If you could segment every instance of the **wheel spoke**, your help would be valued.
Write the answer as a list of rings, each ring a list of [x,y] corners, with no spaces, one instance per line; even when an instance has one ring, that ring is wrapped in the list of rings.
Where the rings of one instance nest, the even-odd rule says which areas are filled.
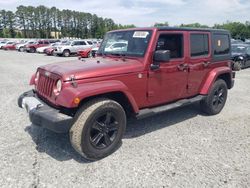
[[[102,129],[101,128],[103,127],[102,123],[101,123],[97,121],[96,121],[92,127],[94,129],[99,131],[99,133]]]
[[[108,125],[108,128],[109,132],[118,130],[118,123],[116,120],[115,122]]]
[[[99,145],[98,144],[102,138],[103,136],[103,134],[101,133],[96,134],[93,138],[92,141],[95,145]]]
[[[110,124],[112,115],[109,111],[106,115],[105,122],[105,124]]]
[[[112,142],[109,135],[108,134],[104,134],[104,139],[106,147],[107,146],[109,146]]]
[[[219,98],[219,103],[222,104],[224,100],[224,97],[222,96],[220,97]]]

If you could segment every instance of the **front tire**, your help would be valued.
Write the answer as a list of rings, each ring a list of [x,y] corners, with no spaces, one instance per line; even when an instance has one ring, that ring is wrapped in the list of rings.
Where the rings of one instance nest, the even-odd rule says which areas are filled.
[[[124,110],[120,104],[115,101],[107,99],[96,99],[86,103],[83,107],[81,107],[76,115],[76,120],[70,131],[70,140],[72,145],[75,150],[85,158],[89,160],[98,160],[103,158],[109,155],[115,151],[121,145],[122,141],[122,137],[124,133],[126,126],[126,115]]]
[[[24,48],[22,47],[20,47],[18,51],[20,52],[24,52]]]
[[[69,57],[70,55],[70,51],[68,50],[64,50],[63,53],[64,58],[65,57]]]
[[[215,115],[221,112],[225,104],[227,99],[227,95],[228,91],[226,82],[224,80],[220,79],[218,79],[213,85],[208,95],[205,99],[201,101],[201,107],[202,111],[203,111],[209,115]]]

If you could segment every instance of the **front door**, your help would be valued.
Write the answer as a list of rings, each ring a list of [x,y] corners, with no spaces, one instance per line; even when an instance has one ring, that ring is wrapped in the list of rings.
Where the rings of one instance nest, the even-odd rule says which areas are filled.
[[[187,54],[186,50],[184,47],[187,42],[187,32],[178,32],[170,31],[166,32],[158,32],[158,39],[155,50],[170,50],[170,57],[171,57],[169,62],[161,62],[159,69],[155,70],[149,70],[149,76],[148,91],[147,95],[149,103],[152,106],[172,102],[182,98],[185,98],[187,94],[188,69]]]

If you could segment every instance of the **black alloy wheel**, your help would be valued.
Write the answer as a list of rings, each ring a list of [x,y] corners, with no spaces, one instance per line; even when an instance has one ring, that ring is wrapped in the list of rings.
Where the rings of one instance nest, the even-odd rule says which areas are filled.
[[[222,87],[218,87],[214,92],[214,94],[212,104],[216,110],[217,109],[219,108],[220,109],[223,104],[224,106],[225,94],[226,93],[224,88]]]
[[[106,113],[101,115],[95,119],[95,121],[91,127],[90,132],[90,141],[93,146],[98,149],[104,149],[110,146],[116,138],[118,130],[119,125],[119,121],[116,118],[112,112],[106,112]]]

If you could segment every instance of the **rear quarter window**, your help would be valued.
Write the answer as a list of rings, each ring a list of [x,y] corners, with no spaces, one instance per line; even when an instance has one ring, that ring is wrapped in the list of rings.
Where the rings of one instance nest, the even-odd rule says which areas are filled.
[[[214,55],[225,55],[230,53],[230,44],[229,40],[230,40],[228,35],[226,34],[214,34]]]

